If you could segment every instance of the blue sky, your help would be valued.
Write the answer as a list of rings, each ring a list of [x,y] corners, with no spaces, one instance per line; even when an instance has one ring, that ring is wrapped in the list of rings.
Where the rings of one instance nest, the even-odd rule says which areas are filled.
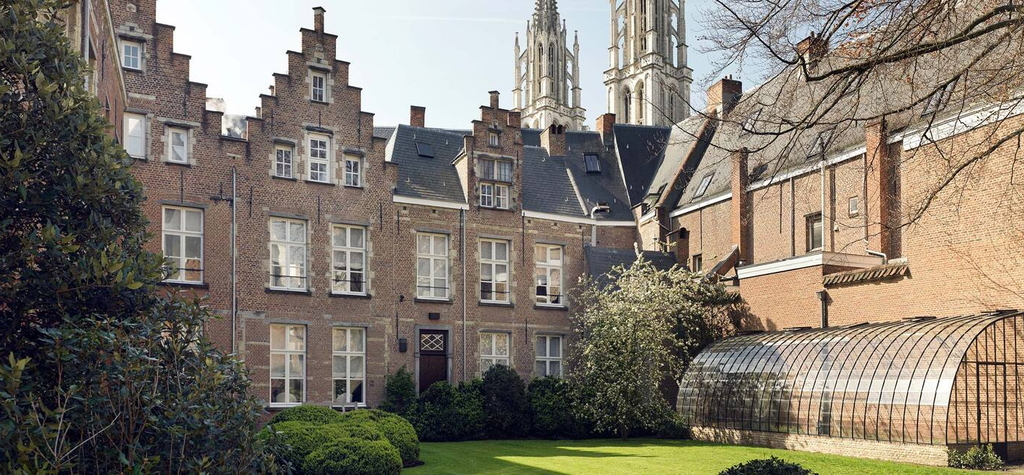
[[[326,9],[326,30],[338,35],[338,58],[352,63],[350,84],[363,88],[363,110],[375,113],[375,125],[407,124],[409,104],[427,107],[427,126],[463,128],[477,116],[478,107],[488,102],[487,91],[501,90],[503,108],[512,106],[513,44],[516,31],[522,35],[535,6],[532,0],[395,0],[387,1],[341,0],[284,1],[276,0],[163,0],[158,2],[157,21],[176,26],[175,51],[191,55],[191,79],[209,85],[208,96],[225,98],[230,113],[252,114],[260,93],[266,92],[274,72],[286,72],[286,50],[300,49],[299,27],[313,28],[312,7],[320,5]],[[608,65],[609,3],[602,0],[562,0],[557,3],[570,32],[579,30],[581,49],[581,84],[588,125],[606,110],[601,77]],[[694,98],[703,97],[703,85],[710,70],[708,59],[697,54],[694,47],[700,35],[699,13],[710,0],[691,0],[687,5],[690,66],[695,72]]]

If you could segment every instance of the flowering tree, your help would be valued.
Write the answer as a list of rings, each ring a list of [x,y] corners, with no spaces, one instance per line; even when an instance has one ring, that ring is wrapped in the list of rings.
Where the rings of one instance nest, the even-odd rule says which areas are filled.
[[[575,386],[583,392],[580,410],[595,423],[598,431],[614,431],[624,438],[637,429],[651,429],[664,419],[670,407],[663,390],[665,380],[678,381],[686,367],[699,350],[714,340],[728,335],[734,327],[731,317],[739,299],[720,285],[707,282],[701,275],[677,266],[667,270],[657,269],[651,262],[639,257],[630,267],[617,267],[608,274],[607,285],[593,278],[585,278],[578,289],[582,310],[572,317],[579,338],[573,352]]]

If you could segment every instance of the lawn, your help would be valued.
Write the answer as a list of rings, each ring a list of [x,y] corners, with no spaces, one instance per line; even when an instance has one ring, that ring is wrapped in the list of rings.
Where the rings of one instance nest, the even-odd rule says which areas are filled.
[[[716,474],[722,470],[739,462],[773,455],[798,463],[822,475],[875,474],[936,474],[973,473],[963,471],[802,452],[740,446],[722,445],[691,441],[679,441],[639,439],[626,441],[616,440],[550,441],[539,440],[479,441],[452,443],[422,443],[421,458],[426,464],[404,471],[412,475],[447,474],[581,474],[589,475],[610,474]]]

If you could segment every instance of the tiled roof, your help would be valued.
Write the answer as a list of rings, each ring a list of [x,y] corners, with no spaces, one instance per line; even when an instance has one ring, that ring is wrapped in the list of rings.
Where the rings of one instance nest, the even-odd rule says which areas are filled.
[[[377,138],[390,139],[397,127],[373,127],[373,137]]]
[[[631,207],[641,203],[647,194],[652,191],[651,182],[662,163],[670,137],[671,128],[667,127],[643,126],[617,124],[613,127],[616,148],[624,176],[624,183]]]
[[[458,132],[451,132],[434,129],[414,128],[400,124],[388,144],[386,154],[386,160],[397,164],[398,176],[395,194],[411,198],[426,199],[465,204],[465,198],[460,179],[452,162],[463,148],[463,135]],[[422,157],[417,150],[417,143],[430,144],[434,155],[432,158]]]
[[[905,264],[890,264],[870,268],[843,272],[827,275],[823,277],[823,285],[827,287],[861,283],[899,277],[903,277],[909,275],[910,271],[909,266]]]
[[[585,246],[586,269],[587,274],[596,278],[603,286],[609,282],[607,276],[616,266],[630,266],[637,258],[636,250],[630,249],[623,249]],[[674,253],[664,253],[653,251],[643,251],[642,255],[647,260],[651,261],[656,269],[667,270],[678,264]]]
[[[630,209],[630,204],[624,187],[621,173],[613,149],[605,146],[600,134],[596,132],[575,132],[566,132],[566,142],[568,150],[565,159],[566,167],[570,172],[582,198],[587,213],[599,204],[608,204],[610,211],[600,216],[598,220],[630,221],[634,219]],[[598,154],[601,170],[597,173],[587,173],[583,156],[589,153]]]
[[[564,157],[548,157],[546,150],[538,147],[524,146],[523,173],[523,190],[521,197],[524,210],[576,217],[586,217],[570,181]]]

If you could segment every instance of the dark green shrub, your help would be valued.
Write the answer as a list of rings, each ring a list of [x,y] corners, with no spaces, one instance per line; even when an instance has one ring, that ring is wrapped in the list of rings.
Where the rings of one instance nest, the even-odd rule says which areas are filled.
[[[284,458],[294,467],[302,467],[306,456],[318,448],[328,446],[339,440],[348,439],[356,439],[372,441],[387,441],[382,431],[372,425],[358,421],[352,421],[348,423],[320,424],[302,421],[288,421],[277,424],[270,424],[260,433],[260,438],[265,440],[276,437],[284,447],[282,453]]]
[[[397,449],[385,440],[373,441],[351,438],[337,440],[329,445],[313,450],[304,460],[302,466],[303,473],[307,475],[381,475],[400,474],[402,467],[402,461]]]
[[[469,383],[461,385],[457,388],[446,382],[435,383],[419,397],[411,420],[421,441],[456,441],[479,437],[483,432],[485,419],[479,379]]]
[[[484,374],[481,389],[484,401],[484,410],[486,417],[486,432],[488,437],[497,438],[521,437],[527,434],[529,429],[529,419],[523,416],[528,415],[529,407],[526,396],[525,385],[522,379],[516,371],[505,365],[494,365]]]
[[[1004,463],[1002,459],[994,452],[992,445],[976,446],[969,448],[965,453],[952,448],[948,449],[948,466],[953,468],[977,470],[998,470],[1002,468]]]
[[[354,411],[343,414],[343,423],[361,423],[372,424],[378,428],[392,445],[398,449],[403,462],[403,466],[409,467],[419,464],[420,446],[416,431],[409,421],[398,415],[375,409]]]
[[[274,415],[269,422],[269,424],[275,424],[290,421],[302,421],[317,424],[328,424],[341,422],[341,413],[331,408],[325,406],[311,405],[300,405],[283,410]]]
[[[533,379],[526,392],[532,418],[532,434],[537,437],[552,438],[586,438],[590,432],[584,422],[573,410],[574,394],[566,380],[550,377]]]
[[[678,439],[683,440],[690,439],[690,427],[679,413],[673,413],[665,419],[655,433],[658,438],[667,439]]]
[[[412,374],[403,366],[396,372],[388,377],[385,386],[384,395],[384,399],[379,408],[385,411],[404,416],[408,415],[414,408],[416,403],[416,389]]]
[[[722,471],[719,475],[816,475],[816,473],[804,468],[798,464],[785,461],[773,456],[767,459],[762,459],[752,460],[738,464]]]

